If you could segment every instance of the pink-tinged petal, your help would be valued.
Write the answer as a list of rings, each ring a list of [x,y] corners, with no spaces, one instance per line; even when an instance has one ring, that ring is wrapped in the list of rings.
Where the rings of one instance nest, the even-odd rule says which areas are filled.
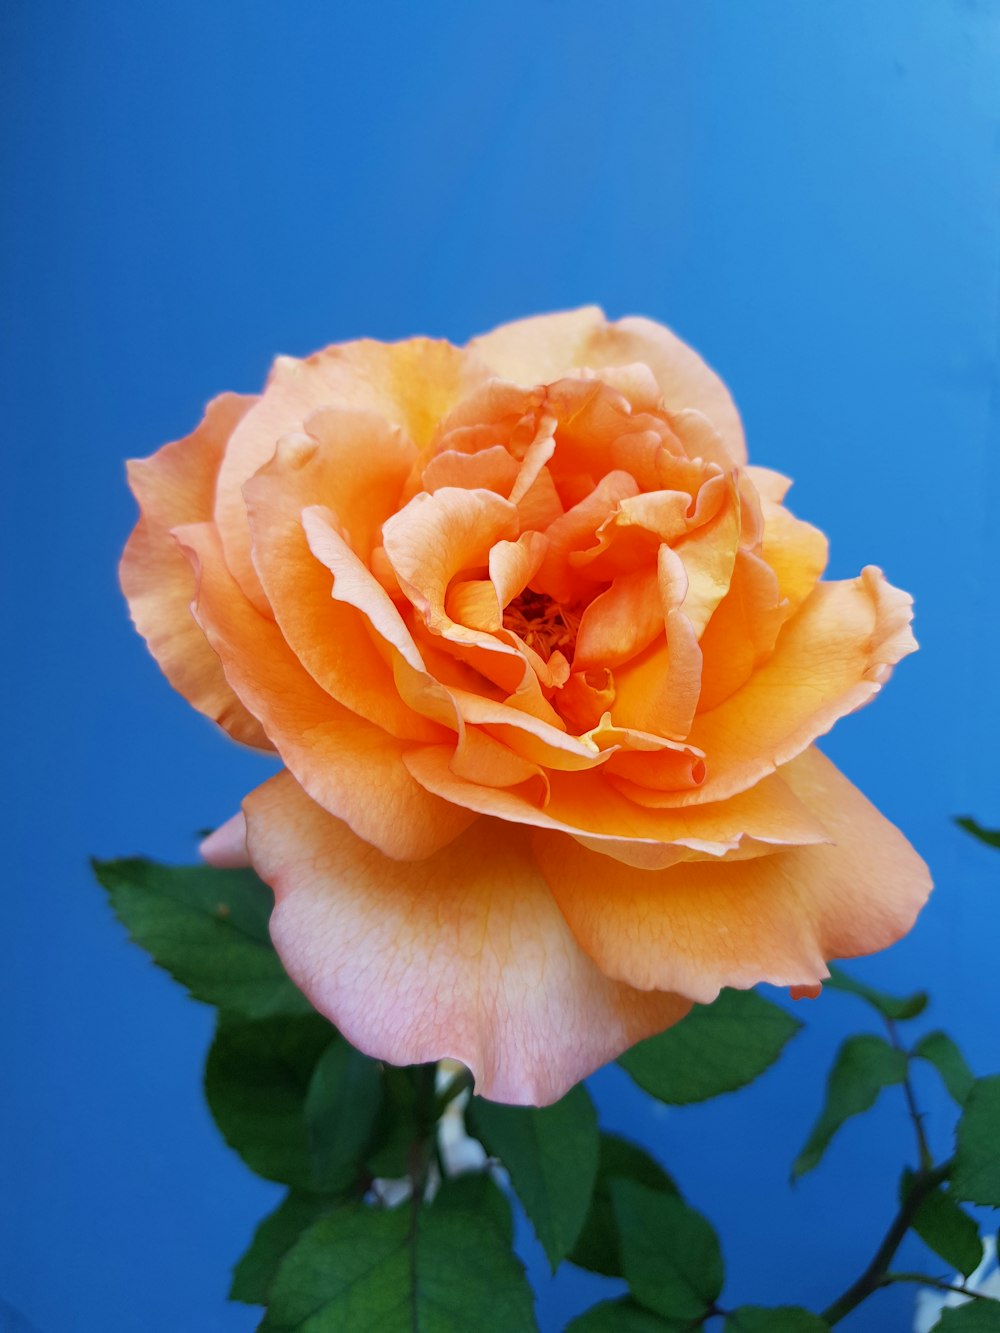
[[[287,646],[327,694],[361,716],[399,737],[425,741],[445,737],[399,699],[385,642],[373,630],[379,623],[379,611],[396,626],[395,641],[416,655],[417,652],[391,601],[369,573],[341,534],[353,535],[353,546],[370,544],[369,522],[364,519],[365,507],[379,507],[375,498],[382,487],[390,492],[398,487],[407,470],[410,446],[393,450],[401,444],[398,434],[379,420],[361,414],[340,413],[342,428],[323,447],[309,435],[290,436],[282,440],[275,457],[245,487],[255,566]],[[325,497],[342,504],[354,485],[364,484],[366,501],[354,507],[353,532],[329,511],[315,509],[314,502]],[[321,525],[326,514],[328,526],[319,539],[322,554],[317,558],[304,525],[306,513]],[[353,606],[349,588],[340,587],[340,578],[363,584],[369,596]],[[336,546],[340,560],[322,559],[329,552],[322,539]],[[366,463],[352,457],[357,448],[372,456]],[[331,563],[341,571],[331,579]],[[330,416],[317,429],[330,427]],[[380,456],[379,431],[384,449]]]
[[[281,437],[302,430],[310,414],[327,407],[377,414],[400,428],[420,448],[427,444],[440,418],[484,376],[483,368],[465,353],[446,342],[419,338],[391,345],[365,340],[334,345],[303,360],[280,356],[275,362],[262,397],[234,432],[220,468],[215,513],[228,563],[240,585],[258,608],[266,613],[266,603],[252,564],[242,488],[245,482],[270,460]]]
[[[746,788],[802,752],[840,718],[869,702],[888,679],[892,666],[917,646],[909,627],[912,616],[912,597],[888,584],[880,571],[869,565],[857,579],[821,584],[783,627],[770,658],[757,668],[745,685],[712,711],[697,714],[687,739],[706,753],[709,772],[700,790],[678,794],[678,803],[722,800]]]
[[[216,869],[241,868],[249,866],[250,862],[246,844],[247,832],[245,816],[241,810],[234,815],[200,842],[199,851],[204,860]]]
[[[663,869],[695,854],[721,858],[733,853],[757,855],[770,850],[772,844],[800,844],[823,842],[828,836],[823,826],[777,777],[721,806],[659,809],[635,804],[598,773],[549,771],[549,797],[543,804],[536,787],[488,785],[461,778],[456,771],[449,746],[413,748],[404,760],[419,783],[443,798],[508,822],[568,833],[583,845],[607,857],[647,869]]]
[[[700,1003],[712,1002],[722,986],[748,988],[762,981],[781,986],[814,986],[827,976],[826,960],[882,950],[908,931],[932,887],[927,868],[905,839],[819,752],[811,749],[784,767],[780,775],[795,794],[823,820],[833,843],[777,850],[772,855],[743,860],[683,862],[658,874],[595,860],[570,839],[550,834],[535,836],[536,859],[578,941],[605,973],[641,988],[673,989]]]
[[[325,693],[293,655],[273,620],[260,615],[245,597],[226,565],[217,531],[210,522],[176,529],[179,542],[190,555],[198,576],[195,615],[223,665],[230,685],[259,722],[291,772],[316,801],[345,821],[362,837],[390,856],[406,859],[427,856],[454,837],[471,822],[472,815],[428,794],[410,776],[402,760],[407,744],[348,710]]]
[[[555,1101],[579,1080],[635,1042],[676,1022],[690,1006],[673,996],[642,992],[607,980],[577,946],[532,861],[524,832],[493,821],[482,822],[452,845],[418,865],[389,861],[310,801],[287,775],[280,775],[246,798],[250,851],[256,870],[274,889],[277,904],[270,923],[275,946],[294,981],[354,1045],[371,1056],[401,1065],[455,1058],[473,1070],[478,1094],[502,1102],[544,1105]]]
[[[129,463],[129,482],[142,510],[140,520],[127,545],[120,565],[120,580],[134,623],[169,681],[194,707],[220,725],[239,742],[262,748],[271,748],[258,723],[241,704],[226,681],[221,664],[190,612],[195,580],[189,564],[169,531],[178,524],[203,521],[211,517],[218,469],[230,434],[256,399],[226,393],[209,404],[202,422],[190,436],[162,447],[153,457]]]

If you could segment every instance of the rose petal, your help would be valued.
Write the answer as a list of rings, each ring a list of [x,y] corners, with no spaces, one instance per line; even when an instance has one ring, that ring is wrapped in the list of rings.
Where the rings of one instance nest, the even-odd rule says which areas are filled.
[[[390,856],[409,858],[425,857],[455,837],[475,816],[428,794],[409,775],[401,759],[407,744],[343,707],[323,691],[292,654],[273,621],[259,615],[239,589],[224,560],[218,533],[213,524],[205,523],[176,529],[178,538],[199,573],[195,615],[220,658],[231,686],[260,722],[290,771],[323,807],[347,821],[356,832]]]
[[[888,584],[879,570],[869,565],[857,579],[819,584],[797,613],[783,627],[771,657],[756,670],[745,685],[714,710],[697,714],[687,740],[706,752],[709,773],[702,788],[678,794],[678,802],[721,800],[747,787],[803,751],[840,718],[867,703],[888,679],[892,666],[917,646],[908,625],[912,617],[912,597]]]
[[[672,413],[688,408],[702,412],[721,434],[731,462],[745,463],[746,453],[742,429],[737,411],[724,384],[694,350],[661,325],[642,317],[630,317],[608,324],[601,310],[595,306],[580,310],[525,319],[504,325],[470,342],[468,348],[502,377],[524,384],[548,383],[579,368],[623,367],[641,362],[654,374],[667,409]]]
[[[712,1002],[722,986],[747,988],[762,981],[781,986],[813,986],[827,976],[826,960],[870,953],[888,946],[908,931],[932,887],[927,868],[900,833],[817,750],[810,750],[782,768],[781,775],[796,795],[821,817],[836,844],[799,847],[748,860],[682,863],[662,872],[643,871],[595,858],[570,839],[549,834],[535,835],[535,855],[576,938],[605,973],[641,988],[673,989],[700,1003]]]
[[[636,805],[598,773],[549,771],[551,795],[544,808],[537,802],[537,791],[479,784],[462,779],[455,771],[449,746],[415,748],[407,753],[404,762],[422,786],[445,799],[508,822],[569,833],[590,848],[631,865],[660,870],[696,853],[723,858],[747,843],[800,845],[825,841],[828,833],[814,815],[775,776],[722,805],[663,809]]]
[[[250,865],[246,844],[247,832],[245,816],[241,810],[234,815],[205,838],[199,843],[199,852],[205,861],[216,869],[245,868]]]
[[[355,1046],[371,1056],[401,1065],[456,1058],[473,1070],[478,1094],[503,1102],[549,1104],[579,1080],[635,1042],[676,1022],[690,1006],[674,996],[639,992],[604,978],[577,946],[530,858],[525,834],[496,822],[487,821],[429,860],[411,865],[387,860],[309,800],[288,775],[278,775],[245,801],[253,866],[275,891],[276,906],[270,925],[276,947],[294,981]]]
[[[220,662],[189,610],[196,584],[189,564],[169,531],[177,524],[202,521],[211,517],[217,473],[228,438],[256,399],[228,393],[211,401],[201,423],[190,436],[166,445],[148,459],[129,462],[129,482],[142,510],[140,519],[128,542],[120,566],[120,580],[134,623],[169,681],[191,704],[242,743],[266,749],[271,748],[256,719],[250,715],[227,684]]]
[[[312,508],[318,499],[352,508],[355,543],[370,547],[373,518],[381,508],[377,496],[397,492],[408,470],[411,447],[380,419],[353,413],[324,414],[309,427],[327,437],[324,445],[309,435],[285,437],[272,460],[245,485],[255,567],[283,636],[294,655],[324,690],[347,708],[397,736],[425,741],[443,736],[399,699],[385,646],[374,639],[369,626],[379,618],[371,603],[388,601],[343,538],[344,523],[334,538],[332,526],[341,516]],[[329,540],[345,548],[341,555],[357,567],[356,577],[369,582],[371,613],[367,620],[338,584],[342,574],[332,578],[327,556]],[[311,547],[312,528],[304,527],[307,513],[315,525],[327,514],[327,542],[318,558]],[[349,504],[355,487],[365,491],[364,503]],[[390,601],[390,618],[400,619]]]
[[[303,360],[280,356],[275,362],[262,397],[234,431],[220,469],[215,512],[227,561],[244,592],[259,609],[266,612],[266,603],[252,564],[242,485],[272,458],[279,438],[301,429],[312,412],[328,407],[375,413],[401,428],[418,447],[426,445],[442,415],[484,375],[484,369],[468,354],[446,342],[419,338],[390,345],[364,340],[334,345]]]

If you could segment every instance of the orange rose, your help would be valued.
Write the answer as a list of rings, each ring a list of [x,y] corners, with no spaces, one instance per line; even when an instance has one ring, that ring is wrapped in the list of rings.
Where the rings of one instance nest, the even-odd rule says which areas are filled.
[[[135,622],[172,684],[239,741],[277,752],[284,766],[205,847],[210,860],[249,860],[276,893],[272,936],[291,977],[362,1051],[399,1064],[455,1057],[473,1069],[479,1092],[500,1101],[548,1103],[609,1058],[729,987],[768,982],[812,992],[827,974],[824,960],[880,950],[909,929],[931,886],[926,869],[907,842],[811,744],[878,691],[897,661],[913,649],[910,599],[868,566],[857,579],[822,583],[826,539],[783,507],[786,479],[747,463],[739,417],[722,383],[692,350],[659,325],[635,317],[612,324],[590,309],[508,324],[460,349],[442,341],[347,342],[302,360],[279,358],[261,397],[218,397],[195,432],[129,469],[141,514],[120,571]]]

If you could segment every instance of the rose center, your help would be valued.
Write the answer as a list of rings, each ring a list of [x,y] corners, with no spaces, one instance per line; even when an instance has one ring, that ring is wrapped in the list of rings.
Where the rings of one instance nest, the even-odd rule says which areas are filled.
[[[547,595],[527,588],[506,607],[503,619],[504,627],[516,634],[531,648],[546,660],[558,649],[566,657],[571,659],[581,616],[580,612],[559,604]]]

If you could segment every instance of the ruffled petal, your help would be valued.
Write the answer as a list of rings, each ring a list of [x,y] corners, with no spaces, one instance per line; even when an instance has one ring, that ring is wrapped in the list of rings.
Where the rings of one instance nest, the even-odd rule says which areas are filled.
[[[247,832],[245,816],[240,810],[200,842],[199,851],[204,860],[217,869],[244,868],[250,865],[246,844]]]
[[[176,524],[203,521],[211,517],[217,473],[226,444],[234,428],[256,399],[227,393],[213,400],[196,430],[189,436],[165,446],[148,459],[129,462],[129,480],[142,514],[126,546],[120,566],[120,582],[136,627],[172,686],[197,709],[217,723],[238,741],[260,748],[271,748],[256,719],[247,712],[227,683],[219,660],[190,612],[195,584],[190,566],[170,532]]]
[[[673,995],[638,991],[605,978],[578,947],[531,859],[525,833],[488,820],[433,857],[416,865],[389,861],[309,800],[289,775],[278,775],[245,801],[252,864],[276,892],[270,932],[291,978],[355,1046],[371,1056],[401,1065],[455,1058],[473,1070],[477,1093],[497,1101],[544,1105],[558,1099],[579,1080],[635,1042],[676,1022],[690,1006]]]
[[[828,975],[826,960],[862,955],[885,948],[910,929],[932,886],[927,868],[906,840],[829,761],[813,748],[784,767],[780,775],[795,794],[821,818],[834,842],[780,850],[757,859],[685,862],[657,873],[596,859],[572,840],[551,834],[536,834],[534,854],[576,938],[604,973],[641,988],[672,989],[700,1003],[712,1002],[722,986],[747,988],[764,981],[779,986],[814,986]]]
[[[472,821],[475,815],[431,795],[411,778],[402,760],[407,744],[345,708],[326,694],[297,660],[272,620],[259,615],[243,594],[225,564],[218,533],[211,523],[177,529],[178,538],[199,574],[195,615],[221,661],[231,686],[256,717],[291,772],[315,800],[388,855],[405,859],[425,857],[452,839]]]
[[[585,367],[599,373],[603,367],[623,367],[641,363],[653,373],[668,413],[691,409],[702,412],[721,435],[732,463],[744,463],[747,457],[740,418],[725,385],[694,350],[661,325],[642,317],[629,317],[610,324],[598,307],[587,307],[579,310],[530,318],[506,324],[470,342],[469,348],[499,376],[525,385],[547,383]]]
[[[706,753],[708,769],[705,783],[696,790],[677,794],[678,803],[721,800],[750,786],[806,749],[841,717],[869,702],[888,679],[893,665],[917,647],[910,629],[912,597],[887,583],[881,571],[869,565],[857,579],[819,584],[795,616],[783,626],[772,654],[737,691],[716,708],[696,715],[687,740]]]
[[[357,413],[327,413],[310,425],[325,438],[325,445],[309,434],[285,437],[273,459],[245,485],[255,567],[286,644],[323,690],[344,706],[396,736],[427,741],[440,733],[405,705],[396,692],[387,646],[372,631],[387,601],[389,619],[399,622],[398,613],[359,559],[356,547],[369,548],[387,498],[399,489],[408,471],[412,446],[380,419]],[[367,616],[351,602],[350,588],[340,588],[340,579],[350,582],[352,573],[355,581],[368,584]],[[365,493],[361,504],[350,504],[355,488]],[[326,536],[311,536],[322,523],[326,514]],[[316,508],[317,502],[334,504],[338,512]],[[337,545],[340,562],[331,559],[329,545]],[[331,579],[331,563],[340,571]],[[315,539],[320,555],[311,548]],[[401,622],[395,628],[405,635]]]
[[[266,604],[251,559],[242,485],[270,460],[281,437],[302,429],[308,417],[318,409],[330,407],[378,414],[401,429],[420,448],[428,443],[439,420],[485,373],[468,354],[446,342],[419,338],[393,344],[364,340],[334,345],[303,360],[283,356],[276,359],[261,399],[235,430],[220,468],[215,513],[227,561],[241,587],[259,609],[266,613]]]

